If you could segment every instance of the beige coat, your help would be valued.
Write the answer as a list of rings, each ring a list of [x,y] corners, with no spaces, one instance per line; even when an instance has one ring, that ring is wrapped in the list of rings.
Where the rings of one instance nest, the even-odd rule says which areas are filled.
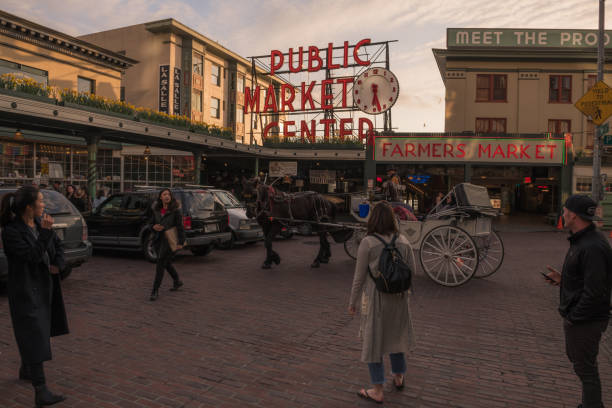
[[[366,363],[382,361],[382,356],[389,353],[408,352],[414,347],[414,337],[409,304],[410,298],[409,293],[399,294],[390,294],[379,292],[376,288],[373,280],[368,273],[368,265],[375,277],[378,272],[378,261],[384,245],[373,236],[366,236],[362,241],[359,247],[350,301],[350,306],[358,308],[359,298],[361,294],[361,312],[360,335],[362,342],[362,349],[361,360]],[[411,265],[410,249],[407,241],[401,234],[395,244],[406,261]],[[391,241],[391,236],[381,236],[387,242]]]

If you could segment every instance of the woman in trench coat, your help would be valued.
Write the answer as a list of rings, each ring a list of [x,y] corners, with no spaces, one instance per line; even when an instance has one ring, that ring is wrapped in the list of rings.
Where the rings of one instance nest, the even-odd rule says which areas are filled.
[[[389,354],[393,376],[393,382],[396,389],[401,391],[404,387],[406,367],[405,354],[412,350],[414,343],[413,331],[409,303],[409,292],[394,294],[384,293],[377,290],[374,281],[369,275],[369,270],[376,276],[383,243],[375,235],[388,243],[399,233],[396,219],[390,205],[386,202],[382,202],[374,207],[368,221],[368,234],[360,243],[349,305],[349,313],[355,314],[359,304],[361,313],[360,334],[362,341],[361,361],[367,363],[373,388],[359,390],[358,395],[362,398],[380,404],[384,401],[383,386],[385,381],[383,361],[383,354]],[[410,264],[410,248],[405,238],[400,234],[395,243],[404,260]]]
[[[51,405],[63,401],[66,397],[50,392],[46,386],[43,363],[52,359],[50,337],[68,334],[68,326],[60,284],[59,274],[65,267],[63,248],[60,240],[53,230],[53,219],[48,214],[44,214],[43,194],[35,186],[23,186],[13,193],[8,193],[3,197],[0,207],[0,225],[2,229],[2,241],[8,264],[8,294],[10,313],[16,340],[21,358],[20,379],[31,381],[35,389],[35,403],[37,407]]]

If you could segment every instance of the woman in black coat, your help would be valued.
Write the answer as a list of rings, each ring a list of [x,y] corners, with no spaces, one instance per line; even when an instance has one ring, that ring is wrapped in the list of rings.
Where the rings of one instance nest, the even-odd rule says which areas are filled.
[[[151,301],[155,301],[158,297],[160,288],[162,281],[166,269],[175,282],[170,290],[177,291],[183,284],[172,264],[175,252],[171,247],[168,241],[166,231],[174,229],[178,243],[176,251],[182,248],[185,238],[181,208],[169,189],[165,189],[159,192],[158,198],[153,205],[153,214],[149,223],[154,234],[154,246],[158,255],[154,285],[150,298]]]
[[[9,193],[4,196],[0,207],[0,225],[2,229],[2,240],[8,264],[8,295],[11,319],[22,362],[19,372],[20,379],[31,381],[35,389],[35,406],[47,406],[63,401],[65,397],[54,394],[46,388],[43,362],[51,359],[50,337],[68,334],[67,321],[60,284],[59,274],[65,267],[62,243],[52,228],[53,218],[47,214],[42,215],[45,207],[42,194],[35,186],[23,186],[14,193]]]

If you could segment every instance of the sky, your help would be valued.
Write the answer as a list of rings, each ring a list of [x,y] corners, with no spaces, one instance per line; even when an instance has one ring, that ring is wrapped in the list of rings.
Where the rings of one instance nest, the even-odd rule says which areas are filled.
[[[267,54],[274,49],[286,51],[291,47],[314,45],[324,47],[330,42],[340,45],[347,39],[352,44],[366,37],[376,41],[399,40],[391,45],[390,67],[400,82],[400,96],[393,110],[393,126],[399,132],[444,132],[444,85],[431,50],[446,47],[446,28],[451,27],[596,29],[598,24],[598,0],[514,0],[510,1],[476,0],[216,0],[105,0],[101,1],[55,0],[2,0],[0,7],[5,11],[74,36],[172,17],[244,57]],[[606,20],[612,25],[612,4],[606,12]]]

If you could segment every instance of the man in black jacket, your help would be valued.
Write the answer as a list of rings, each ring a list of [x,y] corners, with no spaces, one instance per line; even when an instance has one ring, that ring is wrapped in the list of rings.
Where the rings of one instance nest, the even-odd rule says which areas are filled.
[[[563,211],[564,226],[572,232],[569,238],[570,246],[565,258],[562,274],[548,265],[547,279],[551,284],[560,285],[560,299],[559,312],[563,318],[566,344],[566,353],[582,383],[582,403],[578,408],[603,408],[600,381],[597,363],[597,357],[601,338],[608,325],[610,310],[610,301],[612,282],[612,250],[607,238],[597,230],[594,224],[596,204],[590,197],[583,195],[573,195],[566,201]]]

